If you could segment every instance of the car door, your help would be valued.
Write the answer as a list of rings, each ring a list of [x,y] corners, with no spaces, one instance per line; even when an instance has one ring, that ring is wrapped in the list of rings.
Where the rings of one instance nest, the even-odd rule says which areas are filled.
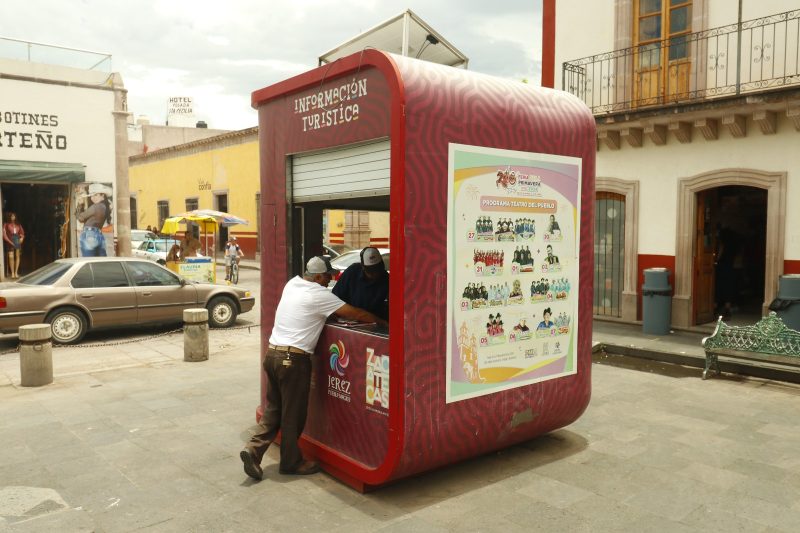
[[[140,258],[148,258],[148,250],[152,249],[154,251],[155,247],[154,243],[150,240],[145,240],[135,249],[133,251],[133,256]]]
[[[135,292],[129,281],[120,261],[105,261],[103,262],[91,262],[82,266],[71,280],[71,284],[75,291],[75,296],[77,303],[89,311],[93,327],[134,324],[137,316]]]
[[[141,261],[126,261],[125,266],[133,282],[136,296],[137,318],[137,323],[168,322],[177,322],[182,320],[183,310],[198,306],[197,291],[193,284],[183,282],[178,276],[166,269],[154,263]]]

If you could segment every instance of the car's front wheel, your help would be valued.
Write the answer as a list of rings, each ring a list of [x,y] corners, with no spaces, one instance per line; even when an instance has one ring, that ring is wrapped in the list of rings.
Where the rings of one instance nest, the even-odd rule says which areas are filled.
[[[236,304],[230,297],[224,296],[219,296],[212,299],[209,303],[207,307],[209,315],[209,326],[216,328],[222,328],[231,326],[235,322],[238,312]]]
[[[80,341],[86,333],[87,327],[87,323],[85,317],[80,311],[70,308],[56,309],[46,318],[46,322],[50,324],[52,334],[53,342],[57,344],[74,344]]]

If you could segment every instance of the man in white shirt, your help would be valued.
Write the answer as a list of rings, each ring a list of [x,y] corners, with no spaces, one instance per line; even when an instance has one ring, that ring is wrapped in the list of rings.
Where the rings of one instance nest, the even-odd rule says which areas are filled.
[[[233,261],[239,261],[240,257],[245,256],[237,242],[237,238],[235,236],[231,235],[225,246],[224,258],[225,264],[225,273],[226,271],[225,279],[226,281],[230,279],[231,265]]]
[[[253,479],[260,480],[263,474],[260,464],[264,455],[280,429],[282,434],[279,472],[283,474],[304,475],[319,472],[319,466],[315,462],[304,460],[298,445],[306,420],[311,376],[311,358],[327,318],[333,314],[345,318],[362,322],[374,322],[388,326],[387,322],[364,310],[345,303],[327,289],[333,274],[337,272],[326,258],[318,256],[309,260],[303,277],[297,276],[286,284],[276,311],[275,320],[263,366],[268,379],[267,406],[259,423],[260,431],[253,436],[240,453],[245,473]]]

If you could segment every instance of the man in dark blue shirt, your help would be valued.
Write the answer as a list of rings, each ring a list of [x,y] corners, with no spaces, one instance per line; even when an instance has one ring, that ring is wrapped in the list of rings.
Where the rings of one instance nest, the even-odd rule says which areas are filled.
[[[386,269],[381,255],[377,248],[367,247],[361,251],[360,262],[350,265],[343,273],[332,289],[333,294],[338,297],[346,303],[366,310],[385,320],[388,320],[389,275]]]

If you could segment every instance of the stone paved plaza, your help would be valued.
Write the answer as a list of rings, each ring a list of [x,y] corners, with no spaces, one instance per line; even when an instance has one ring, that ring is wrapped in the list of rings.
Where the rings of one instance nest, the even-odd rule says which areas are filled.
[[[258,329],[211,332],[211,360],[200,363],[183,363],[180,334],[117,346],[54,350],[56,382],[36,389],[19,387],[17,354],[0,356],[0,531],[336,531],[349,532],[398,531],[526,531],[776,531],[797,532],[800,528],[800,386],[733,377],[701,381],[697,369],[631,366],[631,359],[612,358],[593,366],[593,398],[585,414],[573,425],[524,444],[399,483],[370,494],[360,495],[325,474],[298,478],[279,476],[274,448],[265,460],[265,480],[254,484],[243,473],[238,454],[253,425],[258,393]]]

